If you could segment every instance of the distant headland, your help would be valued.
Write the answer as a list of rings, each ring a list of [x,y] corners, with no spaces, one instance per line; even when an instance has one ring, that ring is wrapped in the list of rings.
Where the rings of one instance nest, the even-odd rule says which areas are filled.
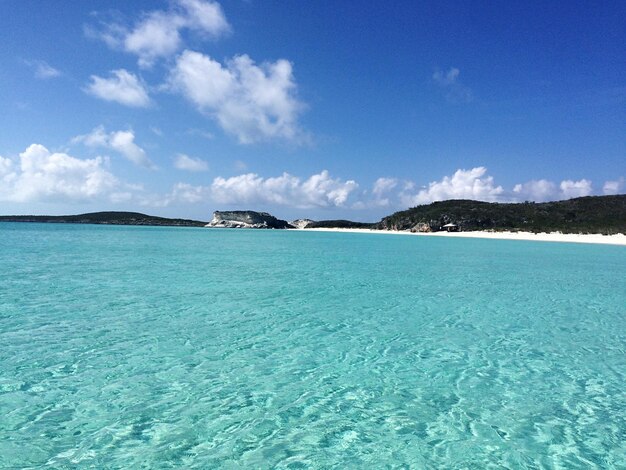
[[[92,224],[119,225],[169,226],[203,227],[207,222],[186,219],[168,218],[159,217],[133,212],[98,212],[73,215],[56,216],[38,215],[22,215],[0,216],[0,222],[25,222],[48,223]]]
[[[0,216],[0,222],[21,222],[132,225],[273,229],[363,229],[387,231],[419,232],[423,233],[446,231],[519,231],[536,233],[545,232],[613,234],[626,234],[626,195],[590,196],[561,201],[538,203],[529,202],[517,203],[493,203],[469,200],[450,200],[417,206],[407,210],[396,212],[375,223],[356,222],[347,220],[323,220],[299,219],[289,222],[277,218],[266,212],[244,211],[215,211],[210,222],[186,219],[157,217],[135,212],[100,212],[62,216],[28,215]]]

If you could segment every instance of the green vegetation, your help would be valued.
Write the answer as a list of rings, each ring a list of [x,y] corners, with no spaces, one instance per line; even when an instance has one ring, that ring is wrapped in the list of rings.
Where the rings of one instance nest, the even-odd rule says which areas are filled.
[[[305,228],[353,228],[368,229],[372,229],[376,228],[376,223],[369,223],[355,222],[347,220],[323,220],[321,221],[313,221],[307,224]]]
[[[546,232],[581,233],[601,233],[605,234],[626,233],[626,195],[614,196],[590,196],[561,201],[541,203],[491,203],[468,200],[449,200],[416,207],[395,213],[382,219],[380,223],[376,224],[376,228],[386,230],[410,230],[420,223],[428,224],[433,231],[441,230],[442,226],[448,223],[455,223],[462,231],[481,230]]]
[[[368,223],[338,220],[311,221],[305,228],[356,228],[390,230],[415,230],[418,226],[422,229],[426,227],[433,231],[441,230],[444,224],[454,223],[463,231],[480,230],[546,232],[581,233],[600,233],[607,234],[626,233],[626,195],[596,196],[578,198],[562,201],[539,203],[528,202],[522,203],[492,203],[468,200],[450,200],[419,206],[384,217],[379,223]],[[182,226],[203,227],[207,222],[184,219],[170,219],[132,212],[97,212],[77,215],[59,216],[0,216],[0,221],[22,222],[98,224],[125,225]],[[276,219],[268,214],[249,211],[215,212],[223,216],[246,215],[254,214],[280,223],[271,227],[284,228],[290,227],[288,223]]]
[[[172,219],[152,216],[144,214],[132,212],[96,212],[76,215],[58,216],[36,216],[32,215],[18,216],[0,216],[0,222],[24,222],[57,223],[96,224],[125,225],[173,226],[193,226],[197,227],[204,226],[206,222],[184,219]]]

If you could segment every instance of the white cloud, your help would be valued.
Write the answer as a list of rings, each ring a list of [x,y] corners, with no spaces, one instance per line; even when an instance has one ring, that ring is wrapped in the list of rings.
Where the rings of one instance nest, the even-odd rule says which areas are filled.
[[[0,157],[0,177],[4,177],[4,176],[8,175],[12,167],[12,162],[9,158],[5,158],[1,156]]]
[[[444,86],[448,86],[452,85],[456,83],[460,72],[458,68],[451,67],[445,74],[442,70],[438,70],[433,73],[433,80],[438,84]]]
[[[183,21],[182,18],[176,15],[170,15],[163,12],[154,12],[150,14],[130,32],[123,38],[123,46],[126,51],[136,54],[139,58],[138,62],[140,67],[148,67],[152,66],[155,60],[160,57],[166,57],[172,55],[180,48],[181,42],[179,31]]]
[[[61,72],[44,61],[40,60],[25,60],[24,63],[28,66],[34,69],[35,77],[41,79],[46,79],[55,78],[61,76]]]
[[[381,177],[376,180],[373,186],[372,193],[374,195],[374,199],[373,204],[376,206],[388,206],[392,203],[389,198],[384,196],[387,194],[398,185],[398,180],[395,178]],[[367,206],[363,203],[358,206],[366,207]]]
[[[189,171],[193,172],[197,172],[208,171],[209,167],[207,162],[201,159],[191,157],[185,154],[178,154],[174,161],[174,165],[177,169]]]
[[[229,32],[231,27],[226,19],[220,4],[212,1],[192,0],[179,0],[179,4],[184,8],[185,26],[201,33],[216,37]]]
[[[565,180],[560,183],[561,195],[563,198],[567,199],[586,196],[590,195],[592,192],[592,188],[591,181],[584,179],[578,180],[580,181]]]
[[[52,153],[44,146],[37,144],[32,144],[23,152],[19,156],[19,162],[15,165],[9,159],[0,157],[0,200],[14,202],[40,202],[63,201],[71,202],[89,200],[107,196],[119,185],[118,181],[110,172],[105,169],[106,160],[101,157],[91,159],[79,159],[64,153]]]
[[[541,179],[539,180],[534,180],[521,184],[515,185],[513,192],[517,199],[531,200],[539,202],[567,199],[591,195],[593,190],[591,181],[584,179],[578,181],[564,180],[558,185],[552,181]]]
[[[93,130],[90,134],[77,136],[72,139],[72,143],[82,143],[90,147],[101,147],[115,150],[137,165],[154,170],[155,166],[147,156],[144,150],[134,142],[135,136],[132,130],[107,133],[102,125]]]
[[[603,186],[603,193],[606,195],[614,195],[622,193],[626,190],[626,183],[624,177],[620,177],[618,180],[610,181],[606,181]]]
[[[111,71],[111,78],[104,78],[94,75],[91,76],[91,83],[83,90],[98,98],[108,101],[113,101],[131,107],[145,107],[149,106],[151,102],[144,84],[133,74],[123,69]]]
[[[142,206],[161,207],[165,207],[175,205],[196,204],[201,202],[210,200],[211,196],[210,191],[210,187],[206,186],[196,186],[186,183],[180,182],[175,184],[170,192],[164,195],[154,194],[144,194],[138,197],[138,201]]]
[[[237,56],[223,65],[208,56],[197,52],[186,50],[177,59],[168,81],[170,89],[181,93],[201,111],[213,117],[225,131],[237,137],[240,143],[246,144],[264,140],[280,139],[298,143],[306,141],[307,137],[298,124],[298,116],[304,107],[295,97],[296,87],[290,62],[282,59],[275,62],[257,65],[246,55]]]
[[[515,185],[513,192],[517,195],[525,200],[530,200],[540,202],[552,200],[558,197],[558,193],[556,184],[550,181],[543,179],[538,180],[534,180],[521,184]]]
[[[357,183],[351,180],[344,181],[331,178],[328,172],[324,169],[321,173],[313,175],[304,181],[285,172],[279,177],[263,178],[253,173],[244,174],[230,178],[216,177],[211,186],[211,198],[217,202],[227,204],[274,204],[301,208],[342,206],[346,203],[350,193],[358,187]]]
[[[216,136],[212,133],[203,129],[191,128],[186,131],[186,134],[194,136],[198,136],[208,140],[213,140]]]
[[[154,166],[147,156],[144,150],[133,142],[135,137],[133,131],[118,131],[110,134],[110,138],[109,143],[110,147],[122,154],[135,164],[149,168],[153,168]]]
[[[442,180],[429,183],[428,188],[422,189],[416,194],[412,195],[405,191],[400,194],[401,200],[404,205],[412,206],[450,199],[469,199],[487,201],[495,201],[499,199],[504,191],[502,187],[494,184],[493,177],[489,176],[485,176],[487,171],[486,167],[477,167],[470,170],[459,169],[451,176],[445,176]]]
[[[195,0],[176,0],[169,10],[158,10],[147,13],[131,30],[117,24],[106,25],[105,30],[99,34],[89,31],[89,35],[97,35],[111,47],[120,48],[127,52],[137,55],[139,66],[145,68],[151,67],[158,59],[170,57],[182,47],[183,41],[181,33],[184,29],[193,31],[202,37],[207,36],[216,38],[232,30],[219,3],[211,1]]]
[[[445,90],[445,96],[448,101],[452,103],[466,103],[472,101],[473,95],[472,90],[459,81],[460,69],[453,67],[446,72],[439,70],[435,71],[432,76],[433,81],[439,86]]]
[[[398,183],[398,179],[394,178],[381,177],[376,180],[374,184],[372,192],[377,196],[381,196],[396,187]]]

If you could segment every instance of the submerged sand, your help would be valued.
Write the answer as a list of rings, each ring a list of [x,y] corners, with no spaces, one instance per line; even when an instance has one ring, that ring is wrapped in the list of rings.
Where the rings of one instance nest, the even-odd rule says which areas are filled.
[[[566,234],[558,232],[546,233],[519,232],[501,231],[484,231],[450,232],[416,233],[405,231],[396,231],[364,229],[322,228],[304,229],[295,229],[293,230],[308,231],[339,232],[383,234],[397,234],[413,236],[441,237],[458,238],[482,238],[493,239],[516,240],[544,241],[551,242],[566,242],[619,245],[626,246],[626,234],[609,235],[595,234]]]

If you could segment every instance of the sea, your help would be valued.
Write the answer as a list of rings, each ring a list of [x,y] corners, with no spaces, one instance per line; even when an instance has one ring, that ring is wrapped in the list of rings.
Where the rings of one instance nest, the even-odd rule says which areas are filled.
[[[392,468],[439,469],[626,469],[626,246],[322,232],[15,223],[0,223],[0,469],[77,468],[375,469]]]

